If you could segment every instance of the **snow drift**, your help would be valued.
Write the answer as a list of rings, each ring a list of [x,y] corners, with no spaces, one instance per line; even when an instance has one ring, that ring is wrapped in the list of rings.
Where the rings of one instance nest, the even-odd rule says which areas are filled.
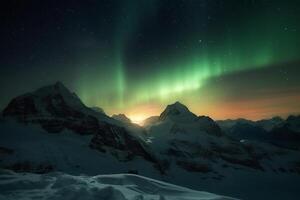
[[[221,196],[210,193],[192,190],[187,188],[181,187],[152,179],[136,175],[128,174],[103,175],[93,176],[74,176],[62,173],[52,173],[44,175],[30,174],[31,173],[19,174],[8,171],[0,171],[0,199],[10,200],[27,199],[41,199],[50,200],[50,199],[63,200],[73,199],[100,200],[176,200],[229,200],[234,198],[232,198]]]

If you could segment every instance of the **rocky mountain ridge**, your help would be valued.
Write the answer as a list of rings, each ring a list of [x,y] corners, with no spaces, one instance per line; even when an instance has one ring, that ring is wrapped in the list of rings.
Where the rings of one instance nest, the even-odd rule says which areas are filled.
[[[213,160],[220,159],[226,163],[263,170],[265,169],[260,163],[270,152],[264,152],[265,157],[253,147],[234,140],[227,136],[225,131],[213,120],[206,116],[197,116],[193,113],[184,105],[179,102],[168,105],[158,118],[156,122],[149,127],[146,136],[142,134],[138,135],[131,132],[138,129],[140,134],[146,132],[142,128],[131,124],[129,119],[124,114],[115,115],[111,118],[102,112],[97,112],[83,104],[76,94],[71,93],[62,83],[58,82],[53,85],[47,86],[39,89],[33,92],[22,95],[13,99],[4,110],[2,114],[4,118],[13,118],[23,123],[38,124],[49,133],[59,133],[65,130],[70,130],[81,135],[92,135],[89,145],[89,147],[101,152],[109,152],[120,160],[127,161],[132,160],[136,157],[141,157],[148,161],[153,163],[162,172],[168,168],[172,163],[173,157],[176,161],[175,164],[187,170],[201,171],[203,167],[203,161],[207,164],[206,168],[213,171]],[[291,137],[295,135],[293,131],[298,128],[297,118],[290,117],[285,123],[277,119],[272,119],[272,123],[278,122],[272,130],[278,139],[283,140]],[[245,120],[238,120],[237,122],[231,121],[232,124],[231,131],[236,129],[247,135],[247,130],[258,132],[258,129],[250,129],[255,122]],[[260,121],[259,124],[265,125],[269,121]],[[290,132],[283,134],[282,129],[288,129]],[[291,125],[292,122],[297,125]]]

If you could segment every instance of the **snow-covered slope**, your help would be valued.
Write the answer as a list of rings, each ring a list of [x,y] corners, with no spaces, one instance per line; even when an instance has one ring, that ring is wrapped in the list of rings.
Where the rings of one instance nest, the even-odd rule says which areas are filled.
[[[141,176],[129,174],[100,175],[96,176],[74,176],[62,173],[52,173],[45,175],[29,174],[31,173],[19,174],[8,171],[0,171],[0,199],[7,200],[40,199],[51,200],[49,199],[64,200],[84,199],[87,200],[229,200],[234,198],[226,197],[206,192],[197,191],[186,188],[163,182]]]
[[[120,154],[127,155],[127,159],[132,158],[137,155],[143,156],[147,158],[151,157],[146,149],[142,138],[145,136],[144,130],[137,126],[130,123],[125,123],[106,116],[104,113],[98,112],[84,105],[78,97],[67,89],[62,83],[58,82],[53,85],[45,86],[35,91],[17,97],[12,100],[4,110],[2,115],[6,121],[12,120],[20,122],[24,124],[35,124],[39,125],[49,133],[61,133],[65,130],[84,135],[94,135],[89,146],[95,149],[103,151],[108,148],[106,151],[117,150],[118,153],[110,152],[115,156],[120,157]],[[141,151],[135,152],[138,148]]]
[[[129,143],[130,145],[126,146],[126,141],[123,141],[121,136],[112,135],[99,143],[99,135],[80,135],[69,130],[65,130],[58,134],[49,133],[36,124],[21,124],[13,121],[0,123],[0,168],[7,168],[22,172],[27,171],[43,173],[50,171],[62,171],[74,174],[89,174],[93,175],[107,173],[126,173],[130,171],[136,171],[143,175],[159,177],[160,173],[155,167],[153,162],[146,160],[149,156],[148,152],[144,152],[143,146],[135,146],[140,144],[133,141]],[[135,155],[132,150],[140,149]],[[117,143],[118,139],[122,141]],[[107,132],[103,135],[111,133]],[[127,134],[125,132],[121,134]],[[3,150],[1,153],[1,147]]]
[[[300,183],[300,169],[298,163],[300,152],[279,148],[270,144],[243,140],[244,141],[233,140],[222,132],[217,124],[211,119],[205,116],[197,117],[185,109],[177,109],[179,103],[168,106],[164,113],[168,113],[156,123],[151,126],[147,127],[149,136],[149,144],[158,157],[162,160],[169,180],[176,184],[182,184],[194,188],[204,187],[206,190],[223,194],[233,194],[236,190],[237,197],[244,199],[281,199],[285,194],[290,199],[294,199],[298,192],[292,184]],[[273,196],[272,188],[281,188],[280,192]],[[254,191],[255,187],[263,187],[264,191]],[[183,115],[189,116],[190,120],[183,119]],[[286,180],[286,185],[282,186],[282,180]],[[179,112],[174,112],[171,110],[179,110]],[[269,183],[270,178],[274,181]]]
[[[164,160],[168,168],[173,166],[181,168],[187,171],[191,171],[205,173],[213,172],[218,173],[216,165],[221,165],[223,162],[236,165],[240,165],[242,167],[247,167],[259,170],[263,169],[257,157],[238,141],[231,140],[230,138],[225,136],[218,125],[211,119],[209,117],[203,116],[198,117],[192,113],[183,105],[177,102],[175,104],[169,105],[161,115],[159,122],[149,128],[149,136],[151,136],[149,144],[158,157]]]
[[[87,107],[79,100],[77,96],[68,91],[62,84],[58,83],[16,98],[6,108],[3,113],[3,118],[0,122],[0,167],[21,172],[27,172],[46,173],[54,171],[59,171],[75,175],[83,174],[92,175],[118,173],[135,173],[199,190],[203,190],[224,195],[233,196],[244,199],[282,199],[286,197],[290,199],[297,199],[299,191],[296,186],[300,184],[300,161],[299,151],[282,148],[259,141],[249,140],[238,141],[227,136],[214,120],[206,116],[197,116],[189,111],[187,107],[178,102],[169,105],[159,117],[155,117],[145,128],[129,123],[125,123],[100,114]],[[288,129],[280,129],[279,136],[284,132],[280,130],[297,130],[298,118],[292,118],[282,127]],[[246,120],[239,120],[251,124],[256,123]],[[259,193],[255,188],[262,188]]]
[[[194,121],[197,120],[197,116],[191,112],[189,110],[187,107],[179,102],[174,102],[176,103],[167,106],[166,108],[161,114],[159,118],[159,120],[163,121],[168,120],[172,121],[189,123]]]

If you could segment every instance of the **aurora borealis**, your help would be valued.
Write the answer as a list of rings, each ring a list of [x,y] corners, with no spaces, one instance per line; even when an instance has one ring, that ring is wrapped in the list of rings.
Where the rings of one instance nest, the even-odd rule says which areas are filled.
[[[166,105],[179,100],[197,114],[208,115],[217,119],[245,117],[255,119],[278,115],[283,116],[300,112],[300,34],[300,3],[296,1],[266,0],[126,0],[93,0],[64,2],[50,1],[12,1],[2,6],[1,48],[0,86],[2,97],[0,103],[0,108],[4,107],[12,97],[22,93],[59,80],[63,82],[81,98],[86,105],[102,107],[108,114],[125,113],[136,122],[152,115],[158,115]]]

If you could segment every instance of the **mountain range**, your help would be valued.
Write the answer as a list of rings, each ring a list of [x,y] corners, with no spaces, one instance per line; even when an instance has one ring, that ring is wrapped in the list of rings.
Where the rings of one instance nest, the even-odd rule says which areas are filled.
[[[299,195],[296,185],[300,183],[300,156],[299,152],[300,136],[300,116],[290,116],[285,120],[278,117],[267,120],[253,121],[243,119],[216,121],[207,116],[198,116],[190,111],[187,107],[179,102],[168,105],[159,116],[154,116],[145,120],[143,127],[133,123],[123,114],[109,116],[100,108],[91,108],[85,105],[76,94],[71,92],[61,83],[56,83],[22,95],[12,99],[1,113],[0,128],[0,167],[18,172],[45,173],[56,171],[77,175],[82,174],[91,175],[121,173],[137,174],[193,188],[230,196],[246,199],[267,199],[272,196],[272,199],[280,199],[282,194],[287,194],[293,198]],[[257,184],[264,187],[259,193],[254,189]],[[238,184],[242,181],[248,182],[247,186]],[[275,188],[280,188],[280,192],[271,192]],[[283,185],[283,180],[289,180]]]

